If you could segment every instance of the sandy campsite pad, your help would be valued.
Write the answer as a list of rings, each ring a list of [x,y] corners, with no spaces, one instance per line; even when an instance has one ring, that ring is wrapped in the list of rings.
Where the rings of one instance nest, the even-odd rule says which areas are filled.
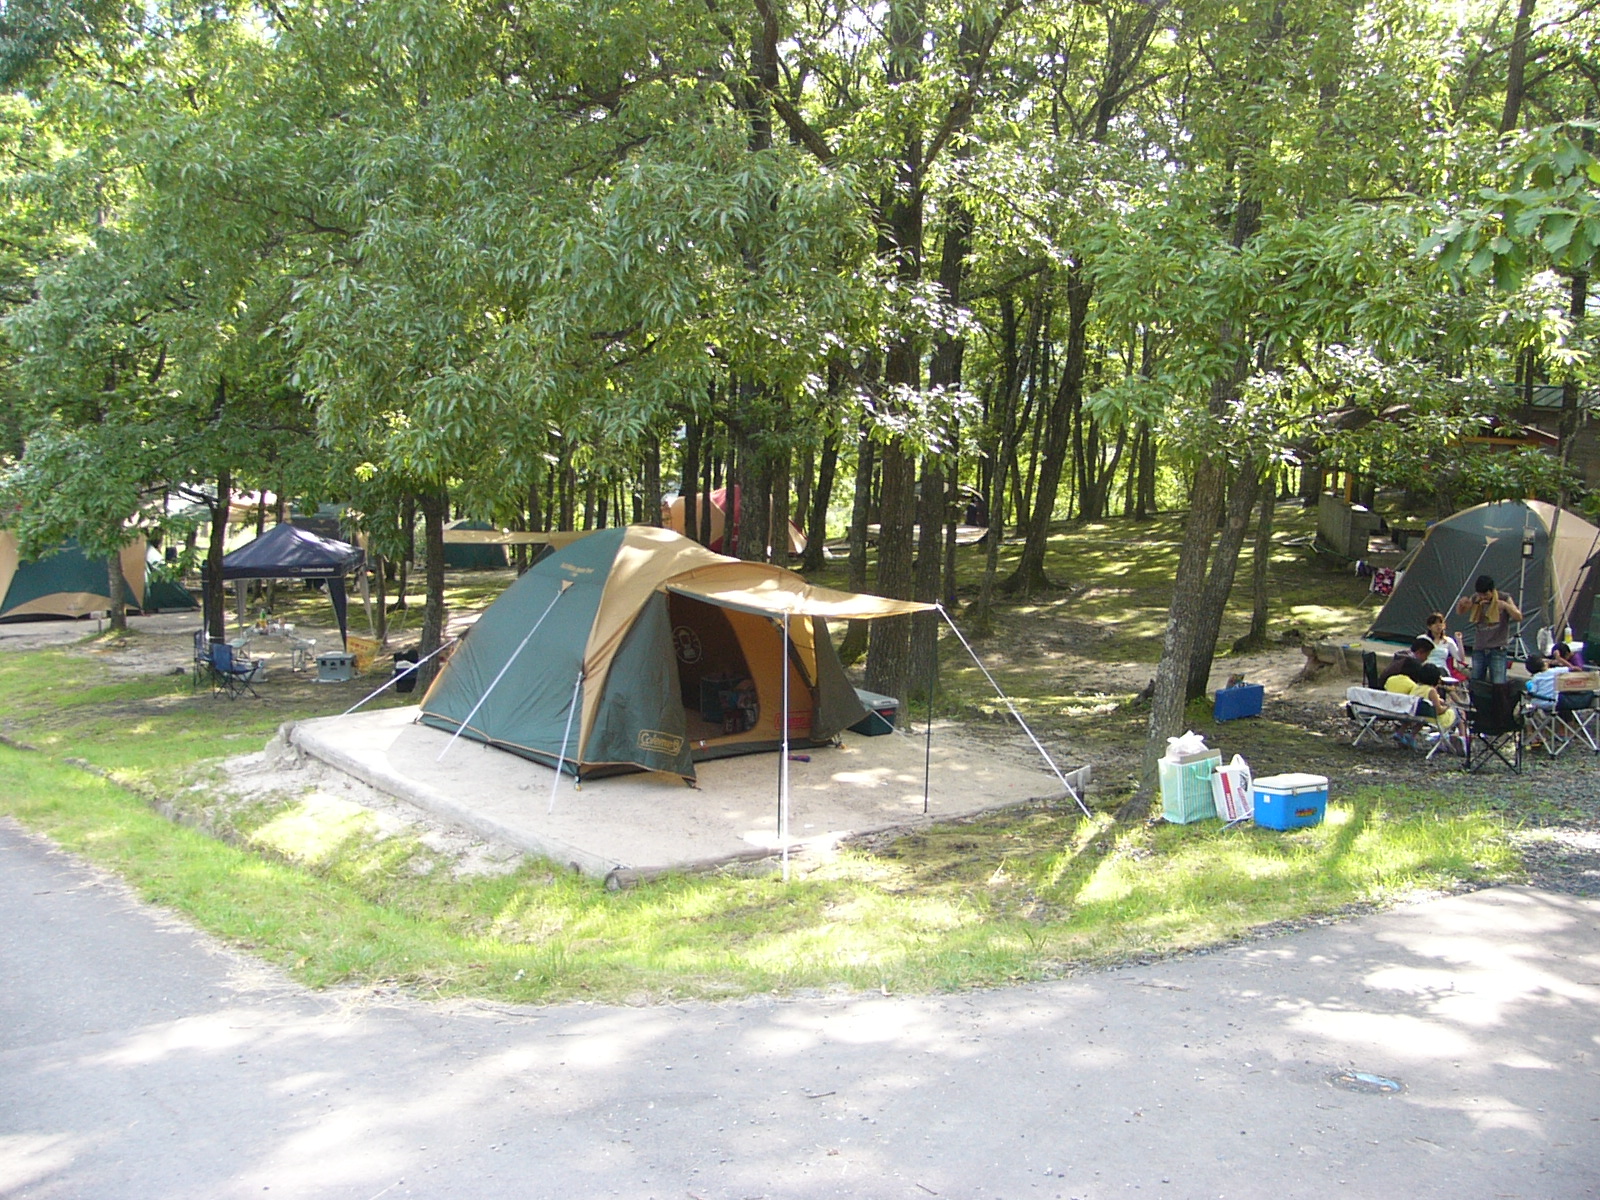
[[[645,872],[762,857],[782,848],[778,831],[779,757],[770,752],[697,764],[698,788],[661,774],[642,773],[592,780],[579,786],[552,770],[505,752],[447,734],[415,722],[415,707],[296,722],[287,732],[290,743],[315,759],[489,840],[544,855],[600,878],[617,869]],[[822,851],[848,836],[923,825],[1064,794],[1060,783],[1032,748],[976,744],[936,727],[931,754],[931,785],[927,815],[923,815],[924,740],[902,732],[874,738],[847,734],[842,747],[805,750],[808,761],[789,761],[791,849]]]

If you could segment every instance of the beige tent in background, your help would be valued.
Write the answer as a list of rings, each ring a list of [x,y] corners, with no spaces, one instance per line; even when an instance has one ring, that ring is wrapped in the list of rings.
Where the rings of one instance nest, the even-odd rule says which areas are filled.
[[[92,612],[107,612],[110,608],[108,569],[105,560],[88,558],[75,542],[68,541],[58,551],[36,560],[22,561],[15,534],[0,530],[0,619],[42,616],[77,618]],[[122,549],[120,560],[127,586],[126,605],[135,608],[143,607],[147,545],[141,537]]]
[[[710,537],[706,547],[716,552],[729,553],[734,548],[724,542],[732,542],[737,535],[740,517],[740,497],[738,488],[720,488],[707,493],[699,493],[697,504],[698,512],[709,504],[711,516]],[[685,536],[694,536],[686,527],[686,499],[681,495],[662,505],[662,525]],[[803,554],[806,547],[806,536],[791,519],[788,523],[788,553],[795,555]],[[728,530],[730,506],[732,510],[732,534]]]

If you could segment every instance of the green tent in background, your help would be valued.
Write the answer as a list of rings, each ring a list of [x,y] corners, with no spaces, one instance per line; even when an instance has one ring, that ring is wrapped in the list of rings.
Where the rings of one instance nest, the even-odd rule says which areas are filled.
[[[1493,576],[1498,590],[1509,593],[1525,616],[1513,633],[1515,655],[1533,649],[1539,629],[1571,627],[1575,639],[1589,643],[1600,637],[1600,607],[1595,604],[1600,581],[1600,530],[1577,513],[1537,501],[1505,501],[1472,506],[1430,526],[1423,541],[1403,560],[1395,587],[1367,634],[1377,640],[1407,643],[1424,631],[1427,614],[1442,611],[1452,634],[1467,630],[1466,618],[1454,612],[1455,601],[1471,590],[1478,574]]]
[[[144,595],[141,607],[144,612],[157,612],[180,611],[198,608],[199,604],[195,597],[184,585],[176,573],[161,557],[156,548],[152,547],[147,552]]]
[[[0,530],[0,620],[17,620],[38,617],[80,617],[92,612],[105,612],[110,608],[108,571],[106,561],[87,557],[74,541],[67,541],[55,552],[30,562],[21,559],[15,534]],[[121,555],[122,572],[127,585],[127,608],[140,608],[144,601],[146,546],[142,538],[123,548]]]
[[[496,527],[484,522],[463,519],[449,523],[445,528],[444,564],[447,569],[504,569],[509,565],[505,547],[499,544],[452,540],[450,534],[455,531],[494,532]]]

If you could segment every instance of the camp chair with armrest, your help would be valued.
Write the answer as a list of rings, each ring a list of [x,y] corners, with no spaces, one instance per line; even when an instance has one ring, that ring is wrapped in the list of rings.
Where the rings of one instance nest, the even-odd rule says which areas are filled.
[[[1466,713],[1467,703],[1465,690],[1447,683],[1438,688],[1446,709],[1453,711],[1454,715],[1449,724],[1441,727],[1437,722],[1432,722],[1437,733],[1427,755],[1429,761],[1442,751],[1461,754],[1465,758],[1469,751],[1470,731]]]
[[[1541,747],[1552,757],[1557,756],[1577,740],[1591,749],[1595,749],[1595,699],[1596,677],[1594,673],[1581,671],[1565,671],[1554,678],[1555,697],[1550,699],[1528,695],[1523,700],[1527,735],[1530,742]]]
[[[1361,656],[1362,666],[1363,686],[1368,689],[1375,690],[1382,690],[1377,662],[1377,654],[1373,651],[1363,651]]]
[[[1596,698],[1600,690],[1600,671],[1586,669],[1566,672],[1556,678],[1557,701],[1555,715],[1565,726],[1571,740],[1580,741],[1593,752],[1600,753],[1600,699]]]
[[[258,665],[226,641],[217,641],[210,644],[210,667],[214,694],[222,693],[233,699],[246,692],[259,699],[251,681]]]
[[[191,690],[196,690],[204,683],[209,681],[211,676],[211,656],[209,635],[204,628],[193,633],[193,651],[191,677]]]
[[[1524,695],[1522,705],[1528,749],[1542,748],[1552,757],[1556,757],[1570,745],[1576,731],[1557,711],[1557,701],[1547,700],[1529,693]]]
[[[1496,683],[1486,680],[1470,680],[1468,686],[1472,705],[1467,711],[1468,733],[1466,744],[1465,767],[1470,771],[1480,770],[1496,759],[1518,774],[1522,768],[1524,719],[1520,707],[1521,695],[1518,685],[1510,682]]]

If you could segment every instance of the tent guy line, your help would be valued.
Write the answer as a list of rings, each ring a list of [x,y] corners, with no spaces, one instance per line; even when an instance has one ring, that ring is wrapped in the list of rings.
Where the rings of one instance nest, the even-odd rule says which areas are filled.
[[[397,671],[391,678],[343,712],[337,717],[347,717],[389,688],[396,685],[401,679],[414,674],[422,665],[441,654],[460,641],[460,637],[453,637],[435,650],[407,667],[406,671]]]
[[[1081,796],[1071,784],[1021,715],[1008,695],[1004,692],[941,604],[935,604],[935,608],[945,620],[996,692],[1005,702],[1012,716],[1027,735],[1053,773],[1087,818],[1092,816]]]
[[[581,666],[575,678],[572,696],[569,703],[560,752],[557,759],[547,811],[547,815],[554,813],[556,794],[562,774],[562,768],[570,742],[572,721],[577,711],[581,689],[585,676]],[[575,788],[580,788],[582,783],[575,783]]]
[[[571,580],[563,580],[556,595],[503,665],[475,704],[462,721],[438,756],[441,761],[471,721],[535,634],[558,601],[566,594],[571,585]]]

